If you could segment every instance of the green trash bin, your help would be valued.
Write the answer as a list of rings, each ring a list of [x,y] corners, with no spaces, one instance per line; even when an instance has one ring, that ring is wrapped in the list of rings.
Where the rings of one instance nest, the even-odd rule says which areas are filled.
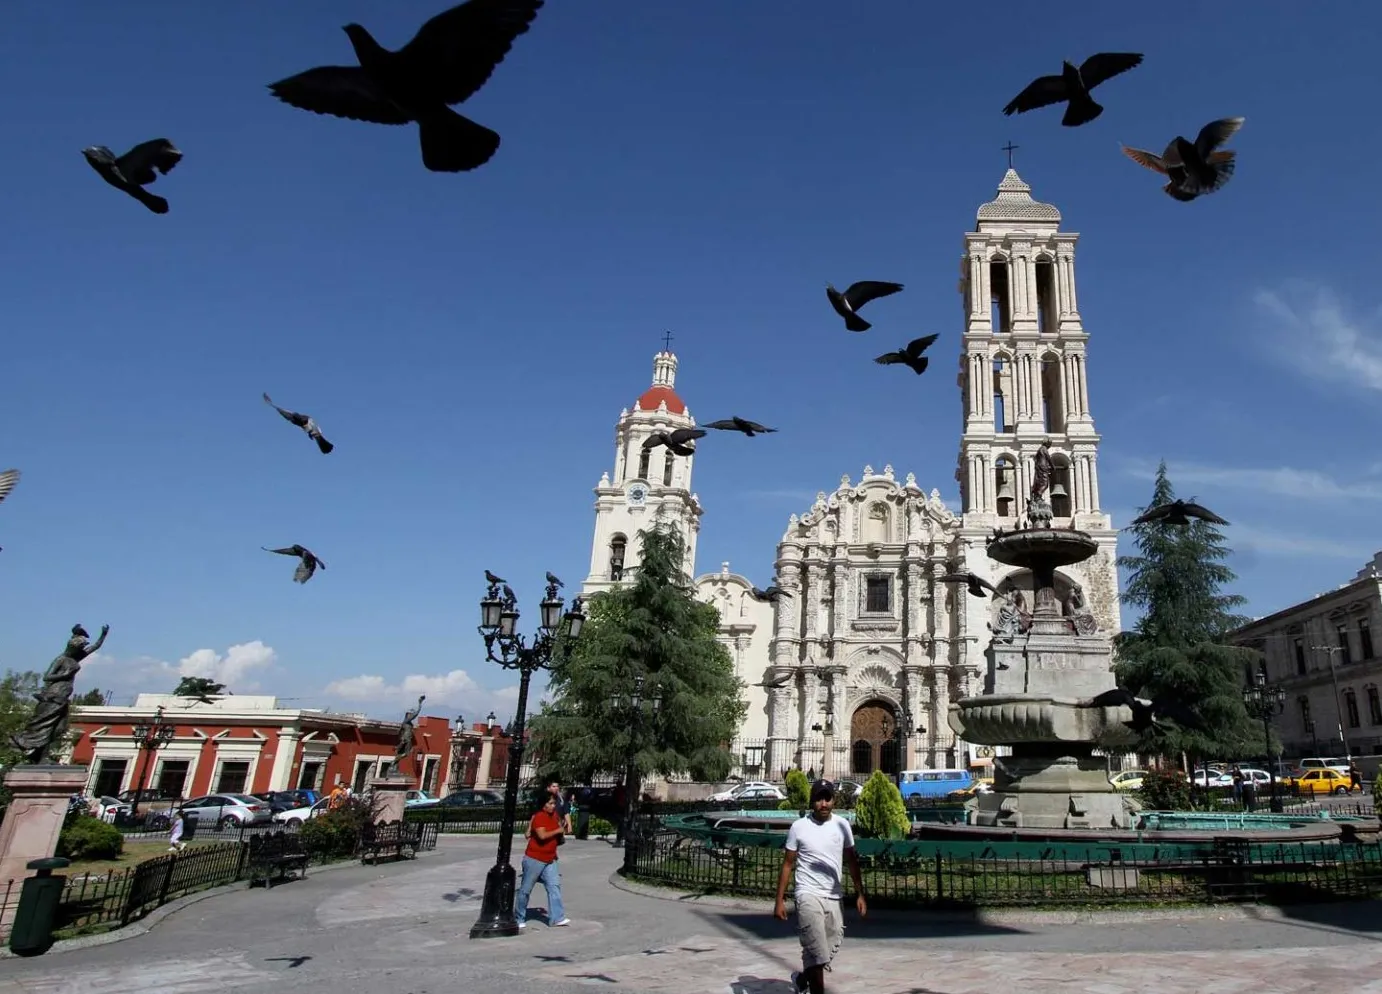
[[[41,955],[53,945],[53,927],[67,879],[64,875],[53,875],[54,870],[64,869],[70,865],[70,861],[60,856],[29,861],[27,869],[36,871],[35,875],[24,880],[11,931],[9,946],[12,952],[20,956]]]

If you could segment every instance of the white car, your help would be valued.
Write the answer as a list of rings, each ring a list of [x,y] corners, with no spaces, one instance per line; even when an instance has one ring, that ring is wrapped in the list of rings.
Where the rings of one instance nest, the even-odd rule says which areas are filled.
[[[405,797],[405,807],[421,807],[437,805],[440,799],[432,797],[424,791],[420,790],[407,790]]]
[[[785,799],[786,795],[778,788],[772,784],[760,781],[749,781],[740,784],[731,789],[711,795],[708,800],[718,802],[730,802],[759,799]]]
[[[1231,774],[1211,770],[1207,771],[1201,769],[1195,771],[1193,778],[1194,785],[1201,788],[1232,787],[1233,781]]]
[[[295,827],[300,825],[307,820],[320,816],[328,810],[329,798],[324,797],[310,806],[281,811],[273,816],[274,822]]]

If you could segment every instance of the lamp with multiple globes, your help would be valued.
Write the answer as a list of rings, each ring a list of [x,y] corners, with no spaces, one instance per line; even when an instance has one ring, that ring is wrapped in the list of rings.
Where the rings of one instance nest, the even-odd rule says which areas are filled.
[[[158,706],[150,722],[136,722],[132,727],[132,737],[138,749],[143,752],[144,757],[138,777],[132,803],[132,815],[137,817],[142,793],[148,780],[149,769],[154,753],[173,739],[176,732],[175,725],[164,722],[164,707]]]
[[[1264,738],[1264,755],[1270,779],[1270,812],[1279,813],[1283,811],[1283,803],[1278,791],[1277,772],[1272,764],[1270,724],[1272,718],[1283,713],[1285,708],[1285,691],[1279,686],[1269,686],[1266,682],[1266,674],[1259,670],[1253,683],[1246,687],[1243,692],[1244,703],[1248,714],[1262,722]]]

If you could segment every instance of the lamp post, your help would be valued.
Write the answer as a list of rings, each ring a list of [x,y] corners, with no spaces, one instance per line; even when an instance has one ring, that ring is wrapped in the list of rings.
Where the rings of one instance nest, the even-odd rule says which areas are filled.
[[[895,781],[900,789],[902,772],[906,764],[906,744],[908,739],[913,733],[925,735],[926,729],[919,724],[914,725],[914,718],[905,702],[901,707],[899,715],[893,728],[886,733],[897,742],[897,769],[895,773]],[[887,719],[885,717],[885,729]]]
[[[551,665],[559,639],[559,630],[565,622],[565,640],[578,638],[585,619],[580,598],[576,598],[571,609],[563,615],[563,602],[557,593],[558,584],[549,582],[540,605],[539,631],[530,645],[515,631],[520,614],[516,600],[506,587],[501,598],[500,583],[491,583],[480,603],[481,613],[480,633],[484,639],[488,660],[519,671],[520,679],[516,715],[510,737],[504,806],[495,865],[487,873],[480,914],[470,933],[471,939],[515,935],[520,932],[513,913],[515,893],[515,872],[510,860],[524,745],[524,731],[530,678],[535,671]],[[489,720],[492,727],[496,718],[491,711]]]
[[[1343,714],[1343,702],[1334,659],[1335,655],[1346,651],[1345,647],[1341,646],[1316,645],[1311,648],[1328,654],[1330,669],[1333,685],[1339,736],[1349,763],[1352,764],[1351,747],[1345,729]]]
[[[1255,681],[1243,690],[1245,708],[1250,716],[1262,721],[1264,738],[1264,754],[1270,778],[1270,810],[1275,813],[1283,812],[1283,805],[1278,792],[1276,772],[1272,764],[1270,744],[1270,724],[1272,717],[1284,713],[1285,703],[1285,692],[1280,686],[1267,686],[1265,673],[1259,670],[1255,676]]]
[[[143,757],[132,803],[132,815],[137,816],[141,795],[148,777],[150,763],[155,752],[173,739],[176,730],[174,725],[165,723],[164,718],[164,707],[158,706],[151,721],[135,723],[132,729],[132,736],[138,749],[143,753]]]
[[[623,868],[627,873],[633,870],[637,852],[637,841],[635,829],[638,806],[638,796],[641,789],[640,772],[637,765],[637,755],[643,746],[649,711],[644,709],[647,704],[654,718],[661,709],[663,699],[658,694],[645,699],[643,695],[645,680],[644,675],[640,674],[635,677],[631,694],[617,696],[609,701],[611,708],[626,712],[631,734],[629,757],[624,773],[625,803],[621,826],[624,846]]]

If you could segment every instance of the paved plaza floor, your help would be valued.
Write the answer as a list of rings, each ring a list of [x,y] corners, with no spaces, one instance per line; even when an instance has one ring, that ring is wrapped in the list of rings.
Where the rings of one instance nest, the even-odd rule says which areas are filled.
[[[622,854],[601,841],[571,842],[560,852],[570,927],[552,929],[537,921],[517,938],[469,940],[494,840],[443,837],[438,850],[409,863],[336,869],[272,888],[239,889],[182,907],[128,940],[54,951],[40,958],[0,960],[0,994],[197,994],[243,990],[320,994],[424,994],[483,992],[562,994],[603,990],[624,994],[791,994],[790,973],[800,962],[792,925],[774,920],[763,905],[732,906],[632,893],[609,883]],[[1075,916],[1012,915],[985,922],[881,911],[862,922],[850,914],[844,947],[827,979],[827,990],[847,994],[1382,994],[1382,907],[1369,903],[1312,909],[1249,909],[1075,920]],[[539,886],[532,905],[545,905]]]

